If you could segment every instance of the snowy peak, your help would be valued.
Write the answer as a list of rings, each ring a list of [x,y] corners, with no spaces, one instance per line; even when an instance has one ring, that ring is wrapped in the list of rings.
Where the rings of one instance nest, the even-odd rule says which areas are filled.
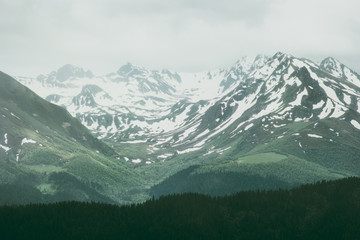
[[[182,81],[180,76],[177,72],[173,72],[167,69],[163,69],[161,72],[161,74],[163,77],[165,81],[171,81],[175,80],[177,83],[181,83]],[[154,74],[160,74],[156,71],[153,71]]]
[[[246,56],[242,58],[236,62],[234,67],[240,71],[247,72],[249,71],[253,63],[253,60],[250,58]]]
[[[112,100],[111,96],[105,92],[99,86],[95,85],[85,85],[82,89],[81,93],[78,95],[74,97],[72,101],[74,105],[79,106],[85,106],[96,107],[98,104],[103,105],[107,105],[105,104],[100,104],[104,102],[104,101],[111,102]]]
[[[342,73],[343,64],[342,64],[337,60],[331,57],[327,57],[320,63],[320,67],[325,70],[332,74],[333,75],[337,77],[342,77]]]
[[[293,59],[295,59],[290,55],[279,52],[269,58],[259,56],[259,58],[255,60],[254,65],[251,72],[249,73],[248,78],[259,79],[265,80],[269,78],[273,75],[279,75],[283,74],[288,71],[288,69],[291,63],[294,63]]]
[[[269,57],[265,55],[257,55],[254,60],[249,70],[249,74],[250,73],[258,69],[259,69],[264,66],[269,59]]]
[[[62,82],[72,77],[76,77],[81,78],[87,77],[90,78],[94,76],[91,71],[85,71],[84,69],[68,64],[67,64],[57,70],[56,76],[57,80],[61,81]]]
[[[46,82],[59,82],[61,83],[69,79],[74,78],[92,78],[94,77],[93,73],[89,70],[85,71],[84,69],[70,64],[66,64],[58,69],[57,71],[54,71],[47,75],[39,75],[37,78],[38,80]]]
[[[264,66],[250,74],[247,78],[240,82],[237,88],[228,95],[223,98],[219,104],[221,107],[222,116],[227,116],[228,122],[241,120],[244,123],[271,115],[275,118],[294,122],[328,118],[338,118],[343,116],[348,110],[351,104],[353,109],[358,109],[356,99],[360,96],[348,85],[343,83],[339,83],[332,78],[328,79],[317,65],[308,60],[294,57],[288,54],[281,53],[277,53],[267,61]],[[234,113],[229,115],[227,112]]]
[[[129,62],[128,63],[120,67],[118,71],[116,72],[119,76],[124,78],[124,79],[145,78],[154,78],[155,80],[162,81],[172,81],[174,80],[179,83],[181,82],[181,78],[178,73],[170,71],[171,70],[166,69],[160,70],[162,71],[154,70],[149,70],[142,67],[137,66]]]
[[[264,66],[266,62],[269,58],[264,55],[257,55],[254,60],[248,57],[244,57],[240,60],[237,61],[234,66],[229,69],[225,75],[224,80],[221,81],[220,86],[221,87],[222,87],[221,93],[223,93],[235,86],[240,82],[248,77],[250,73],[259,69]]]
[[[82,94],[96,94],[102,91],[102,90],[99,86],[95,85],[85,85],[82,89],[81,95]]]
[[[271,57],[271,59],[278,59],[280,61],[284,61],[284,60],[293,58],[293,56],[289,54],[281,52],[277,52],[274,56]]]
[[[168,70],[164,70],[160,71],[153,70],[151,71],[141,67],[136,66],[128,62],[127,64],[120,67],[116,74],[112,74],[108,75],[114,83],[124,83],[128,89],[134,93],[149,94],[173,94],[177,91],[175,89],[181,81],[180,77],[177,73],[173,73]]]
[[[343,64],[337,60],[331,57],[328,57],[323,60],[320,65],[321,68],[337,78],[342,78],[348,81],[349,81],[357,86],[360,86],[360,75]]]
[[[256,58],[244,57],[237,61],[233,67],[230,69],[236,69],[237,71],[247,75],[253,71],[258,69],[265,65],[265,64],[269,59],[270,58],[265,55],[262,55],[260,54],[255,57]]]
[[[142,75],[147,72],[145,69],[135,66],[129,62],[128,63],[120,67],[118,71],[117,72],[118,75],[127,76]]]

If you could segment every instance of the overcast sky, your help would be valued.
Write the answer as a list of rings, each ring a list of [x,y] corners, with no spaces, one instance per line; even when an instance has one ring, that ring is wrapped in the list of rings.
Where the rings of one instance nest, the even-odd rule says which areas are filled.
[[[317,61],[331,55],[360,73],[360,0],[194,0],[0,0],[0,70],[13,75],[32,76],[58,69],[62,65],[69,63],[88,69],[99,75],[115,71],[122,65],[129,62],[152,69],[168,68],[177,71],[191,72],[228,67],[244,55],[252,56],[258,54],[272,55],[279,51]]]

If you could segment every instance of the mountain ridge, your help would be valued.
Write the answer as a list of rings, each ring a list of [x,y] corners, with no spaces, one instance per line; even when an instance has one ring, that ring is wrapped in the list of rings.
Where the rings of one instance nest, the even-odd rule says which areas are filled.
[[[100,77],[88,78],[73,78],[57,84],[45,86],[35,80],[17,79],[40,93],[50,94],[49,100],[64,107],[95,135],[110,145],[118,154],[120,160],[145,179],[148,195],[156,185],[158,192],[163,192],[167,189],[173,189],[198,191],[203,186],[203,192],[212,190],[205,187],[210,179],[217,179],[212,185],[215,190],[228,183],[228,176],[237,180],[226,188],[231,192],[241,188],[241,181],[251,178],[263,179],[252,188],[262,188],[264,181],[291,186],[324,179],[335,179],[360,174],[359,162],[360,148],[360,88],[356,84],[359,79],[355,73],[344,65],[334,62],[329,58],[317,64],[307,59],[295,57],[289,54],[279,52],[271,57],[258,56],[250,62],[245,58],[226,69],[190,74],[172,72],[145,70],[131,65],[119,72]],[[176,188],[185,184],[189,179],[193,180],[191,187]]]

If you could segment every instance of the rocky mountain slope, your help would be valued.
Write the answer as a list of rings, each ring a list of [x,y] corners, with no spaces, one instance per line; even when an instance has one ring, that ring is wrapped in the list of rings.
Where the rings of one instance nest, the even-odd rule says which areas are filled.
[[[298,58],[278,52],[261,68],[249,74],[246,80],[239,82],[237,87],[209,107],[195,128],[188,132],[180,132],[179,136],[186,136],[179,142],[169,133],[169,140],[179,144],[173,158],[197,159],[192,166],[175,174],[154,188],[154,194],[169,192],[196,191],[217,194],[225,193],[221,190],[230,188],[237,190],[272,187],[264,184],[277,182],[278,186],[286,187],[286,183],[295,184],[325,178],[336,178],[351,175],[359,175],[360,133],[360,87],[354,84],[360,80],[355,73],[334,59],[325,59],[319,66],[308,60]],[[254,181],[249,181],[256,176],[266,179],[254,185]],[[334,74],[338,69],[351,74]],[[162,145],[158,148],[171,148],[172,145]],[[229,173],[234,174],[230,179]],[[335,61],[336,65],[329,65]]]
[[[244,58],[228,69],[192,74],[178,73],[166,70],[160,71],[151,71],[129,64],[122,67],[115,73],[102,76],[67,74],[67,79],[56,80],[57,72],[36,79],[16,78],[22,83],[30,87],[44,98],[66,108],[99,138],[111,144],[120,156],[120,160],[132,162],[135,166],[134,171],[139,174],[151,185],[155,185],[150,191],[150,195],[164,194],[171,192],[193,191],[216,194],[227,193],[243,189],[263,188],[281,186],[285,187],[323,179],[331,179],[360,174],[359,160],[360,152],[360,80],[359,75],[333,58],[324,59],[320,64],[283,53],[277,53],[270,58],[259,56],[252,60]],[[85,71],[76,69],[76,73]],[[260,181],[248,181],[256,178]]]

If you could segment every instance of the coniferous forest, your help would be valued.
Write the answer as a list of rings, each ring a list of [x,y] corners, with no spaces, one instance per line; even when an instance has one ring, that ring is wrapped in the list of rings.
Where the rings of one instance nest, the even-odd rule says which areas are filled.
[[[334,181],[324,181],[302,186],[288,190],[244,191],[230,196],[214,197],[192,193],[164,196],[157,199],[151,199],[141,204],[135,204],[123,206],[112,205],[103,203],[65,202],[46,204],[37,204],[0,207],[0,223],[1,239],[360,239],[360,178],[352,177]]]

